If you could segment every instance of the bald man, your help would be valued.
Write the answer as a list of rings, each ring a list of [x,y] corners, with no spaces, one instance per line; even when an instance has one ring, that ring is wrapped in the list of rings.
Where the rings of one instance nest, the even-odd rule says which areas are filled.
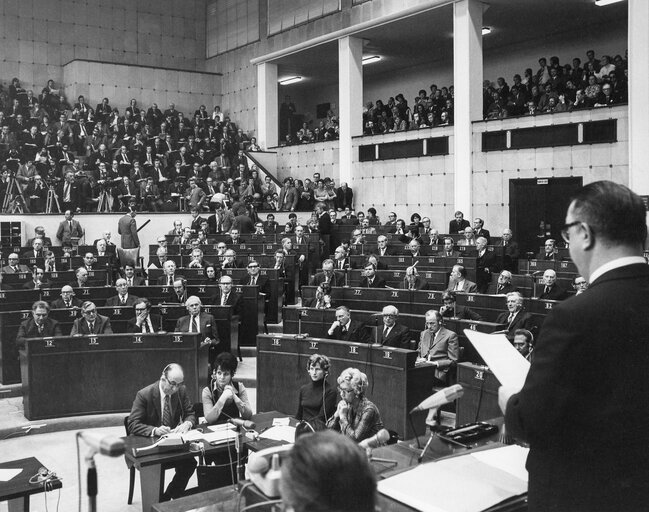
[[[567,296],[567,291],[557,283],[557,279],[556,272],[551,269],[547,269],[543,275],[539,299],[550,300],[564,300]]]
[[[73,287],[69,285],[66,285],[61,288],[60,296],[61,297],[51,302],[51,309],[66,309],[74,307],[80,308],[83,302],[79,299],[74,296],[75,294]]]

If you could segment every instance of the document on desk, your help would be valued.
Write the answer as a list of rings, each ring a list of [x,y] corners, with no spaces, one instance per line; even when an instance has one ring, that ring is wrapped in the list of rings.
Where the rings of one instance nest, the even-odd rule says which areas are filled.
[[[524,383],[529,370],[530,364],[513,346],[504,334],[488,334],[468,329],[464,329],[464,333],[483,359],[489,368],[497,378],[501,385],[519,389],[522,389]]]
[[[277,441],[283,441],[292,444],[295,442],[295,427],[287,425],[277,425],[269,428],[260,434],[261,438],[269,439]]]
[[[0,481],[8,481],[14,478],[23,471],[19,467],[18,469],[12,468],[3,468],[1,469],[0,470]]]
[[[378,482],[378,489],[382,494],[423,512],[480,512],[505,500],[527,492],[527,473],[524,466],[528,450],[519,446],[511,445],[419,465],[412,469]]]

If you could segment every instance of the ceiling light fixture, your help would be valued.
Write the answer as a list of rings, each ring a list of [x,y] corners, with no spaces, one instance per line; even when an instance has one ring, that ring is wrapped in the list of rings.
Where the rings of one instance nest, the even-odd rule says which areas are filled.
[[[482,36],[490,34],[492,31],[491,27],[485,26],[486,27],[482,27]]]
[[[382,57],[378,55],[374,55],[370,56],[364,57],[362,59],[362,65],[364,65],[380,61]]]
[[[595,3],[596,6],[605,6],[623,1],[624,0],[596,0]]]
[[[294,76],[279,80],[279,84],[282,85],[287,85],[299,82],[303,79],[301,76]]]

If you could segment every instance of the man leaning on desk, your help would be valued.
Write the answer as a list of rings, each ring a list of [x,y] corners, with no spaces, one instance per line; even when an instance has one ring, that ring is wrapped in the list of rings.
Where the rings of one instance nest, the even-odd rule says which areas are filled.
[[[158,437],[172,432],[179,433],[185,433],[192,429],[196,422],[192,403],[184,386],[184,373],[182,367],[174,362],[165,367],[159,380],[137,392],[128,420],[128,431],[130,435],[136,435],[148,437]],[[181,497],[193,473],[196,465],[194,457],[167,465],[163,465],[163,469],[175,467],[175,475],[163,495],[162,501]]]

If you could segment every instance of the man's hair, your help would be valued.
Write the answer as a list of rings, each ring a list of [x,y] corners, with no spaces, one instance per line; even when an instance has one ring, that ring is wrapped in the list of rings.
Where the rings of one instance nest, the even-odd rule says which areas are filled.
[[[466,278],[467,272],[464,266],[460,265],[456,265],[453,267],[457,268],[457,270],[461,277]]]
[[[136,305],[143,304],[144,304],[148,312],[151,308],[151,303],[147,298],[143,297],[140,298],[136,299],[135,303],[134,304],[134,308],[138,306]]]
[[[575,219],[588,224],[596,235],[604,239],[607,244],[644,245],[647,237],[646,216],[646,208],[641,198],[626,186],[609,181],[597,181],[584,186],[573,198],[572,202]]]
[[[32,307],[32,311],[34,311],[39,308],[44,308],[49,314],[50,308],[50,307],[48,303],[44,301],[37,301],[33,303]]]

